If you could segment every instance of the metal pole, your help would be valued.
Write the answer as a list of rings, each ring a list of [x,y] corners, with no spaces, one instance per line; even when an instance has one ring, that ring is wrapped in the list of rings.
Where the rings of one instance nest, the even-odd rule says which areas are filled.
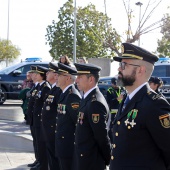
[[[141,15],[141,6],[144,5],[140,2],[137,2],[136,5],[138,5],[140,7],[139,12],[139,33],[138,46],[140,46],[140,29]]]
[[[73,61],[75,64],[76,60],[76,0],[74,0],[74,40],[73,53]]]
[[[8,0],[8,16],[7,29],[7,43],[8,45],[9,37],[9,13],[10,9],[9,11],[10,5],[10,0]],[[6,57],[6,68],[8,65],[8,59]]]

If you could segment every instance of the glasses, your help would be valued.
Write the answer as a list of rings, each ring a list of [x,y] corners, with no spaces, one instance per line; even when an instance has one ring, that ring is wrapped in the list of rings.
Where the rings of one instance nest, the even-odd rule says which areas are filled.
[[[139,67],[140,67],[140,65],[130,64],[125,62],[121,62],[120,61],[119,66],[122,70],[125,70],[125,66],[128,65]]]

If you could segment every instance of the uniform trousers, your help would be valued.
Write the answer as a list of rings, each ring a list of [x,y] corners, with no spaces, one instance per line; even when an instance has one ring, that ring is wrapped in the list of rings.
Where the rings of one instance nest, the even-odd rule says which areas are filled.
[[[35,155],[35,158],[37,162],[39,161],[38,154],[38,150],[36,146],[36,139],[35,128],[34,127],[30,125],[30,129],[33,140],[33,147]]]
[[[58,159],[55,155],[55,141],[46,141],[48,142],[44,142],[46,143],[47,155],[49,165],[50,169],[51,170],[60,170],[59,164],[59,160]]]
[[[38,150],[38,154],[40,166],[39,170],[48,170],[48,166],[47,155],[46,145],[44,140],[43,140],[41,127],[35,127],[35,132],[37,141],[36,139],[36,146]]]
[[[59,158],[60,170],[74,170],[73,167],[73,159],[71,158]]]

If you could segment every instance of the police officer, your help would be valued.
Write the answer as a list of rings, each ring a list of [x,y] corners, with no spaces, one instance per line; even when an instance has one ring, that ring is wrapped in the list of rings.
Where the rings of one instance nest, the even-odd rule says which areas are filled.
[[[59,99],[58,104],[57,113],[58,111],[56,130],[56,155],[58,156],[60,164],[60,169],[63,170],[74,170],[73,167],[73,160],[74,142],[75,134],[74,136],[77,120],[78,110],[81,97],[79,92],[78,91],[75,87],[74,83],[75,79],[75,76],[71,75],[73,73],[77,73],[76,69],[61,63],[58,63],[58,68],[59,66],[58,73],[58,86],[62,89],[62,93]]]
[[[58,159],[55,155],[55,134],[56,124],[57,110],[57,106],[59,98],[60,95],[62,91],[61,90],[57,85],[58,77],[58,72],[57,74],[58,68],[57,64],[53,63],[49,63],[49,69],[46,75],[47,75],[46,81],[47,80],[52,86],[52,87],[44,103],[42,111],[42,130],[44,137],[44,138],[46,145],[48,162],[49,164],[50,170],[59,170],[59,163]]]
[[[113,125],[113,138],[112,153],[110,165],[110,170],[120,170],[124,169],[129,170],[169,170],[170,168],[170,115],[169,117],[170,109],[170,105],[166,100],[156,93],[149,87],[148,80],[150,77],[154,68],[154,63],[158,60],[157,56],[144,49],[132,44],[128,43],[122,43],[122,56],[118,57],[114,57],[114,60],[120,62],[120,65],[118,71],[118,83],[126,88],[128,95],[122,103],[114,120]]]
[[[98,81],[101,68],[95,65],[91,64],[79,64],[75,63],[77,70],[78,75],[76,81],[78,88],[84,92],[84,95],[80,105],[78,119],[75,136],[75,157],[77,165],[76,164],[75,170],[104,170],[110,161],[110,145],[106,127],[106,118],[109,113],[109,108],[107,103],[104,97],[97,86]]]
[[[113,77],[111,80],[111,85],[112,83],[111,87],[108,88],[107,93],[107,102],[109,106],[110,111],[109,118],[108,122],[109,134],[111,133],[111,126],[114,119],[115,115],[116,114],[120,104],[122,100],[126,93],[125,89],[123,87],[117,86],[117,78]],[[108,136],[111,138],[111,135]]]
[[[35,129],[36,139],[36,145],[38,149],[38,153],[39,161],[40,165],[35,167],[35,166],[30,169],[33,170],[34,170],[38,168],[40,170],[47,170],[48,168],[47,154],[46,151],[45,142],[43,138],[42,129],[41,127],[42,123],[42,108],[44,103],[51,88],[51,87],[47,81],[46,80],[46,74],[48,70],[46,67],[40,66],[36,66],[36,70],[35,71],[36,75],[36,79],[39,83],[39,86],[38,91],[35,96],[35,101],[33,111],[33,125]]]
[[[38,151],[36,145],[36,141],[35,130],[33,126],[33,108],[35,100],[35,96],[37,92],[39,85],[36,79],[36,75],[35,70],[36,70],[36,66],[31,65],[33,66],[29,67],[32,69],[30,71],[31,75],[31,79],[32,79],[34,84],[32,88],[27,95],[29,99],[28,104],[27,116],[28,120],[27,118],[27,122],[30,126],[30,129],[33,140],[33,145],[35,157],[36,160],[32,163],[27,165],[29,166],[28,167],[40,166],[39,165]]]
[[[164,97],[163,94],[159,91],[159,87],[160,89],[163,85],[163,81],[158,77],[157,77],[151,76],[153,77],[150,77],[149,81],[148,81],[151,88],[153,90],[157,93],[161,95],[163,97]]]

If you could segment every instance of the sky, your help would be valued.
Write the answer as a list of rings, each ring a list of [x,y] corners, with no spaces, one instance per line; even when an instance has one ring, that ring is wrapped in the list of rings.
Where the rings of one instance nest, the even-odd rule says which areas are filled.
[[[47,26],[52,24],[52,20],[57,21],[58,14],[58,10],[62,7],[66,0],[0,0],[0,38],[5,39],[9,38],[14,45],[18,46],[21,50],[21,55],[18,59],[24,59],[28,57],[40,57],[46,60],[52,60],[49,53],[50,47],[45,44],[46,40],[45,38]],[[106,10],[107,14],[112,20],[112,25],[123,38],[125,36],[124,32],[127,27],[127,19],[124,6],[122,0],[106,0]],[[157,29],[145,35],[141,35],[140,46],[147,49],[151,51],[155,51],[157,46],[157,40],[161,38],[160,29]],[[167,9],[168,4],[170,6],[170,0],[163,0],[159,6],[154,13],[152,19],[151,17],[148,23],[149,25],[161,19],[165,13],[169,12]],[[77,6],[85,6],[91,2],[91,3],[95,5],[98,11],[105,12],[104,0],[76,0]],[[134,3],[132,5],[134,17],[133,24],[135,29],[139,23],[139,11],[140,7],[134,4],[139,1],[133,1]],[[148,0],[140,0],[143,4],[141,7],[141,17],[143,14]],[[8,8],[8,2],[9,4],[9,11]],[[153,7],[153,3],[150,7]],[[9,15],[9,20],[7,19]],[[155,0],[151,0],[152,2]]]

